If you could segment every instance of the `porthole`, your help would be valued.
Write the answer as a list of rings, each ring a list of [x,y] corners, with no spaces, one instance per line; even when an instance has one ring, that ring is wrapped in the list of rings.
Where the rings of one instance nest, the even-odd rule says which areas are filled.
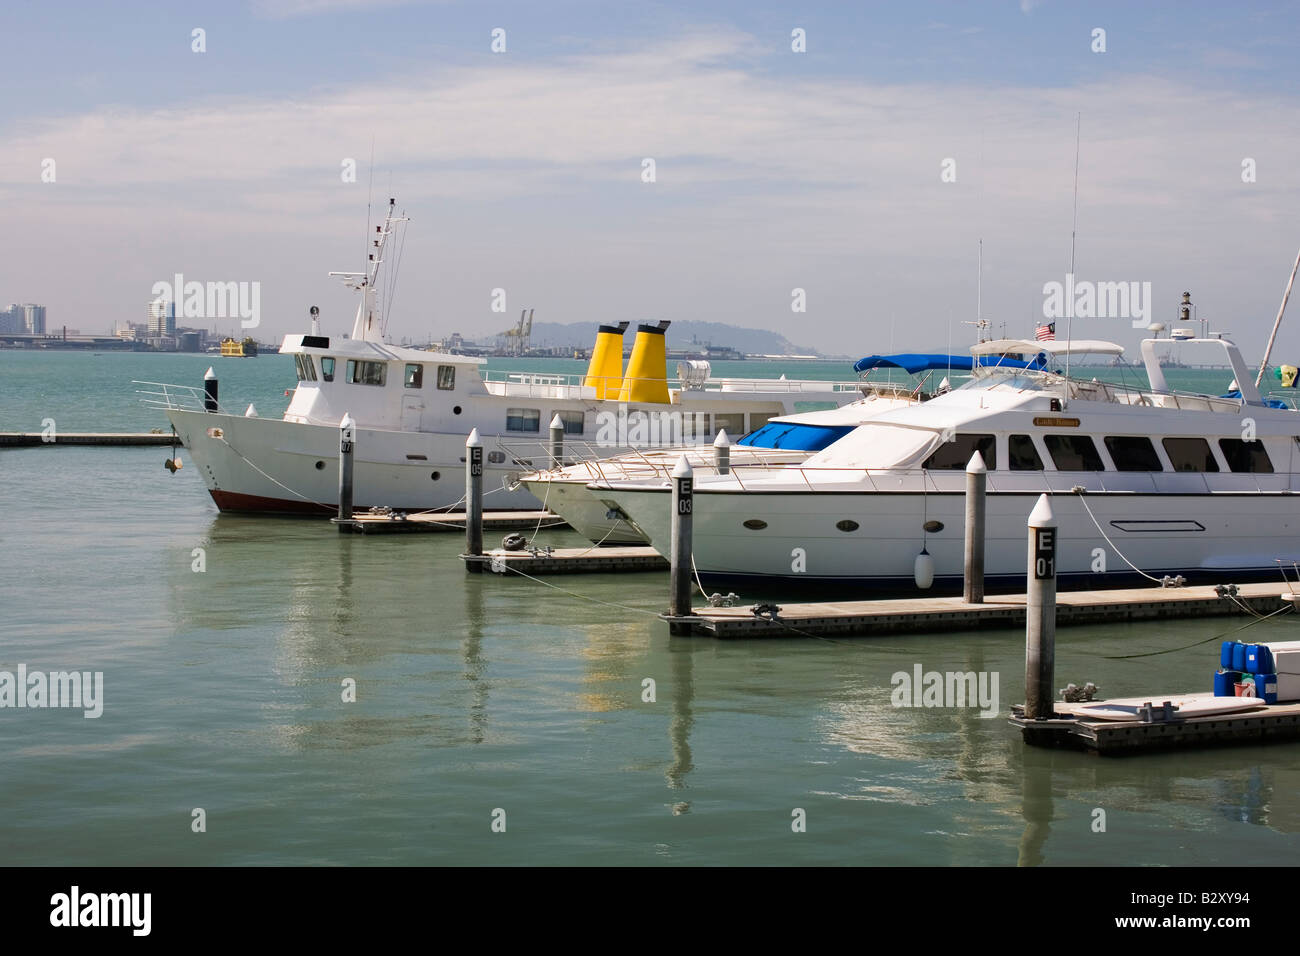
[[[846,533],[858,530],[860,526],[858,522],[849,519],[845,519],[836,523],[836,528],[841,531]]]
[[[456,415],[460,415],[462,412],[462,407],[458,405],[453,407],[453,413]]]
[[[751,530],[762,530],[767,527],[767,523],[760,519],[749,519],[743,522],[744,527]]]
[[[935,520],[929,520],[923,525],[923,529],[928,533],[936,533],[941,531],[944,529],[944,525],[941,521]]]
[[[323,470],[325,467],[325,463],[322,459],[315,462],[315,468],[318,470]]]
[[[435,481],[439,480],[441,476],[439,471],[433,471],[431,474],[431,480]]]
[[[505,453],[501,451],[490,451],[488,454],[488,459],[489,463],[497,464],[501,464],[505,462]]]

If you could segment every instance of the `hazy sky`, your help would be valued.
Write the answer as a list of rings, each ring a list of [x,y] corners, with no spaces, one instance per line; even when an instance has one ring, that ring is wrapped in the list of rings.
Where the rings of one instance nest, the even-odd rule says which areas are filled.
[[[263,339],[305,329],[307,307],[319,304],[327,332],[349,330],[355,298],[325,272],[358,269],[363,261],[372,146],[375,209],[391,194],[411,219],[391,312],[392,337],[491,336],[529,307],[548,322],[711,319],[777,330],[796,342],[836,353],[964,347],[974,338],[978,243],[983,238],[983,316],[1021,336],[1042,316],[1043,283],[1063,279],[1069,263],[1076,113],[1082,113],[1076,274],[1083,280],[1151,282],[1158,319],[1171,318],[1183,289],[1257,361],[1300,242],[1300,10],[1295,3],[853,3],[369,2],[365,0],[257,0],[251,4],[9,3],[0,12],[6,55],[0,110],[0,300],[46,303],[49,324],[96,331],[144,317],[152,285],[179,272],[194,280],[261,282]],[[1111,338],[1132,348],[1139,336],[1127,319],[1075,319],[1074,337]],[[1300,301],[1273,357],[1300,360]],[[806,289],[807,313],[791,312],[791,289]],[[493,288],[506,289],[507,313],[491,312]],[[506,53],[491,52],[493,29],[505,30]],[[792,52],[793,29],[806,31],[806,53]],[[357,161],[357,182],[342,182],[344,160]],[[644,158],[654,158],[656,182],[641,181]],[[192,52],[193,29],[203,29],[206,52]],[[55,160],[55,182],[42,182],[43,160]],[[941,181],[946,159],[955,160],[956,182]],[[1095,28],[1105,29],[1105,52],[1093,52]],[[1255,182],[1242,182],[1246,159],[1254,160]]]

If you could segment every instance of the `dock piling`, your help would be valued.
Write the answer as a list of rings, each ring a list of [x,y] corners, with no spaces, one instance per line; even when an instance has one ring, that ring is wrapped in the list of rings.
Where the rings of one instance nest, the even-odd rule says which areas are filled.
[[[563,466],[564,425],[557,412],[549,425],[549,452],[551,468],[558,469]]]
[[[1043,493],[1028,518],[1026,618],[1026,699],[1023,716],[1031,720],[1051,719],[1054,715],[1054,649],[1056,622],[1056,559],[1058,527],[1048,497]]]
[[[987,468],[980,452],[975,450],[966,468],[964,551],[964,575],[963,602],[974,604],[983,603],[985,588],[985,543]]]
[[[218,398],[219,384],[214,368],[209,367],[204,375],[204,407],[206,412],[217,412],[219,408]]]
[[[683,454],[672,471],[672,505],[670,563],[670,603],[669,614],[675,617],[692,616],[692,535],[693,513],[693,469]]]
[[[727,476],[730,472],[730,453],[731,443],[725,429],[721,429],[718,434],[713,444],[715,465],[717,474]]]
[[[476,427],[471,431],[466,443],[466,554],[480,557],[483,553],[483,445]],[[472,573],[481,573],[481,566],[479,562],[470,561],[466,563],[466,570]]]
[[[356,423],[346,411],[340,422],[338,519],[345,521],[353,519],[353,460],[356,436]]]

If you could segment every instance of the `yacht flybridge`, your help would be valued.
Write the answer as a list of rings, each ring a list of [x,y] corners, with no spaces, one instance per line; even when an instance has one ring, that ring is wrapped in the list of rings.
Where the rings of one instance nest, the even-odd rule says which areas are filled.
[[[964,471],[977,450],[988,468],[986,570],[990,585],[1024,586],[1026,518],[1039,494],[1050,493],[1060,528],[1058,574],[1066,585],[1093,586],[1169,576],[1203,580],[1278,574],[1278,561],[1292,562],[1300,552],[1300,414],[1284,401],[1264,398],[1232,341],[1181,337],[1173,341],[1220,350],[1237,384],[1226,396],[1181,393],[1169,388],[1160,356],[1171,340],[1147,339],[1140,344],[1149,385],[1130,387],[1063,375],[1058,367],[1083,353],[1115,359],[1124,349],[1111,343],[1000,340],[977,345],[970,381],[930,401],[879,414],[804,462],[698,477],[694,486],[694,563],[704,581],[777,582],[910,589],[927,585],[928,574],[916,575],[916,557],[924,552],[940,588],[959,587],[963,568]],[[669,550],[669,483],[663,474],[650,480],[593,482],[592,493],[628,517],[662,554]],[[1035,357],[1028,367],[1010,368],[998,363],[998,356]]]
[[[712,442],[720,430],[741,435],[778,416],[816,408],[834,408],[863,397],[858,382],[712,378],[707,362],[680,363],[678,382],[667,378],[664,322],[640,325],[625,370],[623,366],[623,335],[629,323],[600,327],[588,374],[577,376],[526,373],[484,374],[480,358],[393,346],[385,341],[387,303],[379,296],[378,279],[388,245],[406,219],[397,215],[390,199],[387,219],[375,231],[366,272],[333,273],[362,295],[350,336],[323,335],[315,308],[309,334],[286,334],[279,352],[294,356],[298,381],[283,419],[265,419],[222,407],[212,393],[186,386],[149,383],[148,400],[164,409],[222,511],[328,514],[336,510],[339,423],[347,413],[356,423],[354,499],[358,508],[385,506],[404,511],[450,508],[463,498],[466,435],[476,427],[486,443],[486,506],[492,509],[536,508],[540,502],[513,479],[545,462],[544,443],[550,424],[558,415],[569,443],[587,442],[611,455],[637,448]]]

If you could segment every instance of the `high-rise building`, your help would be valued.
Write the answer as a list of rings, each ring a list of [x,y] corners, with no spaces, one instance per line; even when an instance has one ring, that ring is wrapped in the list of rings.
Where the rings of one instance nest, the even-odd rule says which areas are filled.
[[[159,298],[149,302],[148,321],[148,333],[152,336],[175,336],[176,329],[175,303]]]
[[[18,333],[25,332],[24,312],[22,305],[12,304],[0,312],[0,333]]]
[[[46,330],[46,306],[29,303],[21,306],[23,311],[24,331],[30,334],[44,334]]]

